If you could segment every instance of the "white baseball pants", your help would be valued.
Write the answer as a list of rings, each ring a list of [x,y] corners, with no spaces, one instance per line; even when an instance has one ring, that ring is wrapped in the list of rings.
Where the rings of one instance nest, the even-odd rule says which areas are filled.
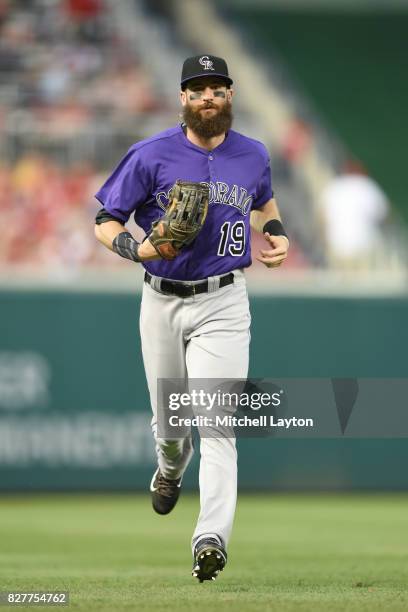
[[[185,299],[160,293],[144,282],[140,319],[140,329],[144,364],[153,412],[152,426],[160,470],[166,478],[179,478],[185,471],[193,453],[191,434],[181,440],[165,440],[157,437],[157,378],[228,378],[246,379],[248,371],[250,330],[250,312],[244,274],[242,270],[235,270],[234,284],[218,289],[219,277],[210,277],[209,286],[211,291]],[[202,535],[217,535],[226,547],[232,528],[237,498],[237,458],[235,438],[206,438],[200,439],[200,512],[192,540],[193,545]],[[157,277],[152,276],[152,284],[157,283]]]

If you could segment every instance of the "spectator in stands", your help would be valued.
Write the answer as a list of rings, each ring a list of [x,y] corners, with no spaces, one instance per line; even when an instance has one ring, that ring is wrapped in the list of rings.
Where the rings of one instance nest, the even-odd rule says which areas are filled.
[[[380,260],[379,253],[383,247],[381,226],[387,215],[389,208],[386,195],[377,183],[368,176],[362,164],[354,161],[348,161],[345,166],[344,171],[334,178],[327,186],[322,195],[322,206],[325,225],[329,259],[334,268],[363,269],[370,267]]]

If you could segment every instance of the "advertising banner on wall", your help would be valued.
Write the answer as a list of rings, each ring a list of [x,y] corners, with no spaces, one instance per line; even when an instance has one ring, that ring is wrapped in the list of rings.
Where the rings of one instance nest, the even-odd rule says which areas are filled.
[[[381,488],[403,489],[408,486],[406,471],[399,468],[408,460],[406,396],[407,386],[405,350],[401,352],[406,306],[401,300],[343,301],[315,299],[253,297],[252,301],[251,388],[243,389],[252,402],[248,407],[240,397],[239,431],[231,421],[238,448],[239,486],[244,489],[324,489]],[[147,491],[156,463],[149,396],[144,373],[138,326],[140,298],[138,294],[0,291],[0,491],[59,490],[114,490]],[[167,381],[173,403],[167,402],[170,426],[182,411],[173,402],[185,399],[175,381]],[[197,490],[199,446],[197,439],[194,458],[183,480],[185,488]],[[267,391],[273,401],[271,407],[258,406]],[[203,409],[206,418],[218,415],[206,405]],[[282,322],[278,328],[269,326],[271,318]],[[376,337],[370,333],[375,321]],[[381,338],[381,351],[376,353]]]

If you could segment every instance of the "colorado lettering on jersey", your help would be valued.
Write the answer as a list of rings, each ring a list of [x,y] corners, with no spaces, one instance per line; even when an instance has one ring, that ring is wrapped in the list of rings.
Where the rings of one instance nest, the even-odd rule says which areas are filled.
[[[221,204],[231,206],[238,209],[245,217],[250,211],[253,198],[252,195],[249,195],[246,189],[235,184],[231,186],[224,182],[218,181],[215,183],[211,182],[209,183],[202,181],[201,183],[209,186],[210,192],[210,204]],[[167,193],[163,191],[157,193],[156,200],[161,209],[165,211],[169,203],[171,189]]]

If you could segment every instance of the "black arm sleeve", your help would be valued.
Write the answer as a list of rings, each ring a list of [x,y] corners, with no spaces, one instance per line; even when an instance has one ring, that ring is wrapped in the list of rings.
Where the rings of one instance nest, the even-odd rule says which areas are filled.
[[[138,255],[138,248],[139,244],[132,236],[129,232],[122,232],[116,236],[112,243],[113,251],[122,257],[130,260],[136,262],[142,262]]]
[[[95,218],[95,223],[98,225],[110,221],[116,221],[123,225],[123,221],[110,214],[105,208],[101,208],[98,212]]]

